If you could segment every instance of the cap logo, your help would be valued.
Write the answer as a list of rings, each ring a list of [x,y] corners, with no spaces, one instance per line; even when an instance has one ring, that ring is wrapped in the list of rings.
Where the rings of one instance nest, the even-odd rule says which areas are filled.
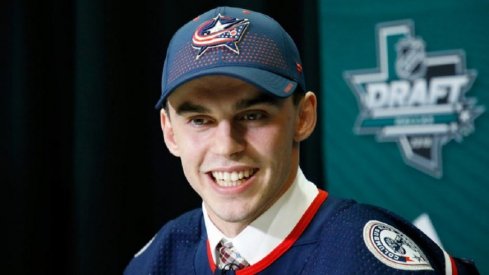
[[[292,82],[291,84],[290,81],[284,89],[283,92],[285,93],[289,93],[293,87],[294,86]]]
[[[196,59],[199,59],[209,48],[222,47],[226,47],[236,54],[239,54],[238,44],[246,31],[248,26],[250,23],[248,19],[241,19],[224,16],[219,14],[214,18],[206,21],[199,26],[194,33],[192,39],[192,45],[195,49],[199,50]]]
[[[296,69],[299,74],[302,73],[303,69],[302,65],[300,63],[296,63]]]

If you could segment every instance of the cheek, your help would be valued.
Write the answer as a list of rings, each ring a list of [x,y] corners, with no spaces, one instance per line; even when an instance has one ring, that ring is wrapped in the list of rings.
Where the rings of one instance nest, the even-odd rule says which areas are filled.
[[[196,153],[200,151],[205,147],[208,142],[210,138],[208,134],[194,131],[183,127],[175,131],[175,139],[181,151],[186,154],[191,154]]]
[[[180,131],[175,133],[176,139],[180,153],[180,157],[183,169],[185,174],[187,178],[193,174],[193,173],[198,172],[199,166],[203,159],[206,152],[207,144],[207,138],[201,135],[187,131]]]
[[[247,137],[248,145],[252,147],[257,152],[267,158],[278,160],[277,157],[284,154],[288,154],[288,153],[292,147],[293,141],[293,137],[292,128],[287,124],[285,125],[272,125],[265,127],[257,129],[251,129],[246,133]]]

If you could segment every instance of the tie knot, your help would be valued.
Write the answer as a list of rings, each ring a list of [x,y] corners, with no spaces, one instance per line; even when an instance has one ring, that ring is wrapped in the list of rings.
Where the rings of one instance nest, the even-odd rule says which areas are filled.
[[[250,265],[240,254],[233,245],[231,241],[227,241],[223,239],[219,243],[216,248],[219,258],[219,262],[218,264],[220,269],[227,270],[236,270],[244,268]]]

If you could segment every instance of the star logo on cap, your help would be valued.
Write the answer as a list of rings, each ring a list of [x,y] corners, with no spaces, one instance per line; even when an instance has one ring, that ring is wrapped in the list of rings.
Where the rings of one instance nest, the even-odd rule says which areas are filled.
[[[227,48],[236,54],[239,54],[239,49],[237,45],[239,43],[247,29],[247,28],[250,23],[248,19],[241,19],[225,16],[219,14],[215,17],[200,24],[194,33],[192,39],[192,45],[194,48],[199,50],[196,59],[198,59],[210,48],[221,47],[225,47]]]

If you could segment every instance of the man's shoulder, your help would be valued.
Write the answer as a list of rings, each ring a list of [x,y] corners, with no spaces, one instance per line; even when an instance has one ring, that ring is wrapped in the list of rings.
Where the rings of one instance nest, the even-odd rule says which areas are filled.
[[[173,242],[181,240],[187,242],[195,242],[199,241],[202,237],[203,232],[205,235],[205,229],[203,225],[203,218],[202,209],[198,208],[187,212],[167,222],[156,234],[154,238],[156,242],[160,243],[166,241],[166,242],[171,241]]]
[[[201,207],[187,212],[168,222],[161,228],[158,234],[163,233],[167,234],[170,232],[175,231],[176,228],[178,232],[184,233],[188,233],[188,229],[195,233],[195,230],[200,229],[199,224],[202,222],[203,216]]]
[[[389,210],[374,205],[359,203],[355,201],[329,197],[318,213],[316,224],[320,230],[315,234],[320,235],[316,255],[321,255],[315,258],[318,264],[308,268],[312,271],[318,271],[322,268],[331,272],[347,273],[361,270],[367,273],[381,271],[385,273],[400,272],[416,272],[422,274],[444,273],[450,270],[453,263],[461,274],[467,273],[461,272],[463,268],[458,260],[451,257],[420,230],[407,220]],[[337,261],[330,261],[331,257]]]
[[[202,233],[206,234],[205,233],[205,229],[203,227],[203,220],[202,211],[200,208],[189,211],[166,223],[158,232],[155,237],[155,239],[158,243],[167,242],[171,242],[173,243],[181,241],[189,243],[198,242],[202,237]]]
[[[381,231],[385,234],[401,237],[405,240],[410,240],[415,243],[417,242],[422,243],[429,250],[434,250],[441,252],[436,244],[410,222],[402,217],[391,211],[384,208],[369,204],[360,203],[354,200],[350,200],[334,198],[327,198],[331,205],[329,210],[326,203],[324,212],[331,212],[322,217],[320,222],[322,230],[321,235],[324,237],[331,236],[339,242],[339,238],[345,245],[349,242],[357,242],[361,245],[367,244],[372,236],[372,234],[376,234]]]
[[[124,274],[140,274],[151,273],[151,270],[170,270],[176,264],[181,262],[185,258],[192,254],[196,247],[202,239],[204,233],[202,211],[200,208],[189,211],[166,223],[156,234],[134,257],[126,268]]]
[[[369,204],[361,203],[351,199],[345,199],[334,197],[330,195],[317,215],[320,217],[330,225],[342,225],[350,227],[363,227],[368,221],[375,220],[384,221],[404,227],[415,228],[411,223],[395,213],[384,208]]]

